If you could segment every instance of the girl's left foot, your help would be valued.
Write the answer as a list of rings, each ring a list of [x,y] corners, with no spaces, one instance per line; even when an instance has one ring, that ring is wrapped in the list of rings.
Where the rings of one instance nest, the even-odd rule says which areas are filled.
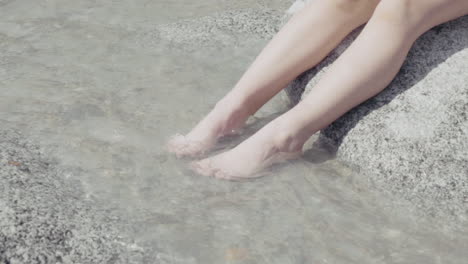
[[[238,134],[244,125],[250,115],[249,109],[240,102],[236,100],[231,100],[225,99],[220,101],[210,113],[204,118],[186,135],[175,134],[166,145],[166,149],[180,157],[196,157],[202,155],[211,150],[220,138],[231,135]]]
[[[273,122],[266,126],[257,133],[233,149],[212,157],[198,161],[192,162],[190,167],[197,173],[202,175],[231,180],[259,177],[262,170],[273,164],[282,162],[288,160],[295,159],[301,156],[303,143],[282,132],[290,130],[290,128],[280,128]]]

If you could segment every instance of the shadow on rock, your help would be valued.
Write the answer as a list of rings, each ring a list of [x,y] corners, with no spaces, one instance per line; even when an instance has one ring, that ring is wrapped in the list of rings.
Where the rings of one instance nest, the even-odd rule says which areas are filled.
[[[308,161],[315,163],[322,162],[335,156],[348,132],[353,129],[360,120],[373,111],[391,102],[394,98],[408,90],[428,75],[436,67],[458,52],[468,47],[468,16],[465,16],[435,27],[421,36],[414,44],[397,76],[383,91],[374,97],[364,102],[341,117],[321,131],[319,138],[314,144],[312,148],[306,152],[305,157]],[[299,102],[304,93],[318,81],[313,79],[324,68],[328,67],[352,42],[358,35],[361,30],[361,27],[353,32],[321,63],[317,66],[303,73],[294,80],[286,89],[286,93],[292,105]],[[452,38],[455,34],[456,39]],[[322,153],[330,153],[325,155]]]

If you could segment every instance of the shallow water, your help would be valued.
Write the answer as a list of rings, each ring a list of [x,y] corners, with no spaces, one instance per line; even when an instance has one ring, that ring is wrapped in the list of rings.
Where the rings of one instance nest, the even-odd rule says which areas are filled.
[[[283,1],[185,1],[38,1],[0,1],[0,118],[3,126],[19,128],[36,140],[70,170],[68,177],[78,178],[90,199],[106,206],[108,210],[122,219],[121,233],[135,241],[135,245],[147,255],[146,263],[466,263],[468,239],[465,233],[453,233],[436,221],[421,220],[415,209],[369,191],[365,179],[329,157],[325,150],[313,147],[303,159],[273,168],[270,176],[243,183],[226,182],[198,176],[186,169],[186,162],[165,153],[162,147],[169,136],[177,132],[186,132],[231,88],[269,39],[240,30],[225,31],[222,37],[214,33],[211,43],[205,45],[196,37],[181,40],[161,34],[162,30],[180,29],[173,22],[189,19],[203,22],[215,12],[228,11],[250,14],[266,6],[279,14],[289,5]],[[282,110],[277,100],[257,113],[257,120],[247,130],[247,136]],[[225,150],[242,139],[235,139],[222,144]],[[227,39],[233,45],[225,45]]]

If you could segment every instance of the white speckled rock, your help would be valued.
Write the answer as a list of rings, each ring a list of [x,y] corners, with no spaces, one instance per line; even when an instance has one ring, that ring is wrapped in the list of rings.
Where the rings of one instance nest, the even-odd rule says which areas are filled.
[[[99,210],[95,203],[86,200],[78,182],[65,176],[71,174],[70,167],[65,170],[57,165],[54,160],[47,159],[42,149],[27,139],[18,131],[0,128],[0,263],[141,263],[139,254],[135,254],[129,249],[127,241],[120,237],[114,225],[115,220],[105,210]]]
[[[322,131],[318,143],[331,142],[337,157],[357,169],[380,191],[387,191],[412,202],[430,215],[442,215],[465,221],[468,214],[468,15],[451,22],[436,27],[422,36],[414,45],[397,77],[383,92],[352,110]],[[354,32],[318,66],[304,73],[288,86],[285,93],[292,103],[297,103],[314,85],[330,65],[359,34],[359,29]],[[297,11],[302,6],[304,1],[298,1],[289,10]]]

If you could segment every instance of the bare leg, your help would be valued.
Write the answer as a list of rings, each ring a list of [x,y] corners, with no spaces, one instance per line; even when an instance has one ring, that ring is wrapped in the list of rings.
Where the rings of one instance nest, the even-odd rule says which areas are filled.
[[[372,17],[360,35],[350,47],[337,59],[328,72],[304,100],[289,111],[271,122],[251,137],[233,149],[216,156],[197,162],[192,163],[192,167],[200,174],[230,179],[250,177],[272,163],[299,156],[302,152],[302,148],[305,142],[312,134],[325,127],[352,108],[378,93],[385,88],[397,73],[414,41],[424,32],[436,25],[458,17],[468,13],[468,0],[426,0],[422,1],[406,0],[382,0],[376,9]]]
[[[168,150],[175,153],[179,156],[194,156],[202,153],[210,149],[220,137],[227,135],[240,129],[245,123],[249,116],[254,114],[258,109],[301,73],[317,64],[348,34],[357,27],[367,22],[379,0],[317,0],[311,2],[302,10],[295,14],[281,30],[274,37],[263,50],[231,91],[219,101],[213,110],[186,136],[178,135],[172,138],[168,144]]]

